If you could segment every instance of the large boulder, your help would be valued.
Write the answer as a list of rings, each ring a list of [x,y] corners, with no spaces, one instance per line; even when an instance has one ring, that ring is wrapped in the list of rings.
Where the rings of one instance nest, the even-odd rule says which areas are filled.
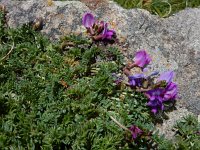
[[[43,17],[45,21],[45,25],[42,32],[50,37],[51,40],[57,40],[61,36],[73,33],[77,34],[81,34],[85,31],[81,24],[81,18],[85,12],[91,12],[98,18],[106,21],[110,23],[110,28],[115,29],[120,40],[127,47],[126,54],[130,59],[134,52],[140,49],[146,49],[153,58],[153,62],[150,69],[161,71],[172,69],[176,71],[176,82],[178,83],[180,96],[178,104],[180,109],[177,113],[182,114],[178,116],[185,114],[189,114],[181,107],[185,107],[190,111],[196,114],[200,114],[200,35],[200,9],[186,9],[168,18],[164,19],[157,16],[151,15],[148,11],[139,9],[133,9],[127,10],[122,8],[113,2],[104,0],[100,1],[90,0],[72,1],[68,1],[60,2],[62,1],[38,0],[21,1],[1,0],[0,3],[1,3],[7,6],[8,14],[8,26],[15,27],[31,21],[39,17]]]

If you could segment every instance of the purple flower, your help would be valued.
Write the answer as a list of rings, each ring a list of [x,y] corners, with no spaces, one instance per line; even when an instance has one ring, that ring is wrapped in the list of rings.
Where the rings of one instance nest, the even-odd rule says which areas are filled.
[[[155,89],[147,91],[145,94],[149,100],[149,103],[148,101],[147,106],[150,106],[151,108],[151,113],[152,111],[155,115],[158,111],[158,110],[162,110],[164,109],[163,100],[164,89],[163,89],[157,88],[159,89]]]
[[[164,89],[158,88],[156,89],[150,90],[145,93],[145,94],[150,101],[157,100],[161,101],[162,102],[163,101],[164,93]]]
[[[136,74],[128,77],[129,79],[129,85],[132,86],[142,86],[143,81],[145,78],[144,74]]]
[[[154,114],[158,112],[158,110],[163,110],[164,108],[163,102],[171,100],[175,100],[177,96],[177,85],[174,83],[172,82],[168,84],[166,88],[158,88],[145,92],[145,94],[149,100],[149,101],[146,105],[151,107],[151,110]]]
[[[148,104],[146,105],[151,107],[151,112],[155,114],[160,110],[163,110],[164,108],[163,102],[157,99],[153,99],[155,100],[151,100],[147,103]]]
[[[104,29],[102,33],[103,39],[106,39],[111,40],[114,35],[116,34],[114,30],[110,30],[108,29],[108,25],[106,22],[104,25]]]
[[[141,50],[137,52],[136,53],[134,59],[134,64],[142,68],[149,64],[151,60],[150,56],[147,54],[145,50]]]
[[[139,136],[137,135],[141,135],[143,132],[141,129],[134,125],[132,125],[129,129],[131,132],[133,140],[134,139],[135,139]]]
[[[114,30],[109,30],[108,27],[108,23],[104,23],[102,20],[99,25],[96,25],[100,28],[98,28],[98,32],[97,33],[94,37],[95,40],[112,40],[112,39],[116,34]]]
[[[111,40],[116,34],[117,33],[113,30],[107,30],[106,37],[106,39]]]
[[[95,23],[95,19],[93,15],[90,13],[85,13],[82,19],[82,23],[86,28],[90,28],[93,27],[94,23]]]
[[[116,32],[113,30],[108,29],[108,23],[106,23],[103,21],[99,21],[97,20],[96,22],[94,17],[91,13],[88,13],[84,14],[84,15],[82,19],[82,24],[86,27],[87,31],[87,33],[91,36],[94,41],[105,41],[114,40],[112,39],[116,38]]]
[[[151,107],[151,112],[155,114],[160,110],[163,110],[164,109],[163,100],[164,89],[157,88],[157,89],[150,90],[145,93],[145,94],[149,100],[149,103],[148,101],[147,106]]]
[[[164,94],[163,101],[174,100],[176,99],[178,92],[177,84],[176,84],[172,82],[170,83],[169,83],[165,89]]]
[[[172,71],[169,71],[162,73],[158,79],[157,81],[166,81],[167,84],[171,83],[174,76],[174,72]]]

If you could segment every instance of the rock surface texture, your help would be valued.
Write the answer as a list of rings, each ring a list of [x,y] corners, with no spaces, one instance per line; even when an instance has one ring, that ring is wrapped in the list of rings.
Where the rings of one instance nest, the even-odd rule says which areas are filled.
[[[176,71],[176,82],[178,83],[180,96],[178,104],[179,110],[174,112],[171,114],[172,118],[169,123],[173,122],[172,120],[176,118],[176,115],[183,116],[189,113],[188,110],[196,114],[200,114],[200,35],[200,9],[186,9],[166,19],[162,19],[156,16],[152,15],[147,11],[138,9],[125,10],[113,2],[104,0],[100,1],[91,0],[71,1],[55,1],[51,2],[47,0],[34,0],[24,1],[0,0],[0,3],[6,5],[8,12],[8,22],[9,26],[14,27],[18,26],[31,21],[38,17],[43,17],[45,21],[45,25],[42,32],[47,35],[53,40],[59,39],[60,36],[70,34],[70,33],[81,34],[85,31],[81,24],[82,15],[86,12],[91,12],[99,19],[107,21],[111,24],[109,28],[115,29],[120,40],[124,42],[127,46],[127,57],[133,55],[135,51],[142,49],[146,49],[153,58],[153,62],[151,68],[161,71],[172,69]]]

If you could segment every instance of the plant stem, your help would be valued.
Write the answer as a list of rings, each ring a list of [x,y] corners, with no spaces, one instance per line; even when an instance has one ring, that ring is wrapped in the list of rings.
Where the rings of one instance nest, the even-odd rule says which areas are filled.
[[[114,117],[110,116],[111,119],[120,127],[125,130],[130,132],[130,130],[123,125],[117,121]]]
[[[13,44],[9,52],[2,58],[1,59],[0,61],[2,61],[6,59],[10,54],[13,50],[14,48],[14,41]]]

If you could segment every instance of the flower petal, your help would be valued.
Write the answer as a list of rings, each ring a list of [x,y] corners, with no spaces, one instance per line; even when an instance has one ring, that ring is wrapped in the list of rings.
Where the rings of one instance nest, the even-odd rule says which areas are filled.
[[[150,90],[146,92],[145,93],[146,96],[151,100],[156,100],[154,99],[161,101],[162,101],[163,97],[164,89],[157,88],[157,89]]]
[[[176,96],[177,98],[178,89],[176,84],[172,82],[166,87],[164,97],[164,101],[171,100],[175,100]]]
[[[166,81],[167,84],[171,83],[174,76],[174,72],[172,71],[168,71],[163,73],[162,73],[158,79],[157,82],[160,81]]]
[[[137,52],[136,53],[134,59],[134,63],[138,66],[142,68],[149,64],[151,60],[150,56],[147,54],[145,50],[141,50]]]
[[[106,39],[111,40],[114,35],[116,34],[114,30],[108,30],[106,34]]]
[[[106,23],[104,23],[104,28],[102,33],[103,39],[105,39],[107,35],[108,28],[108,24]]]
[[[89,28],[93,26],[95,22],[95,20],[94,16],[90,13],[85,13],[82,19],[82,24],[87,28]]]
[[[134,80],[129,80],[129,85],[131,86],[135,86],[136,84],[135,80],[133,79]]]

